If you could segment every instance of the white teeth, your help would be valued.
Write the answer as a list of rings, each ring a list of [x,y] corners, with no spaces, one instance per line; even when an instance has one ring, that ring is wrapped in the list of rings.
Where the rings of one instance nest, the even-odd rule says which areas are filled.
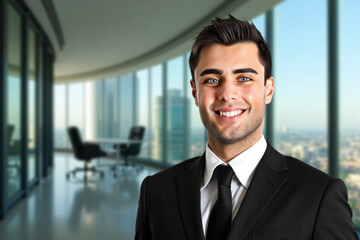
[[[240,110],[237,110],[228,112],[222,111],[218,111],[220,112],[220,116],[231,117],[237,116],[238,115],[242,113],[244,111]]]

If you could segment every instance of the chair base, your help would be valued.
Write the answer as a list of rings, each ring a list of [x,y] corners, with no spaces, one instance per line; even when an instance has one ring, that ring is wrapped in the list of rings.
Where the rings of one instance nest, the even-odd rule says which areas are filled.
[[[66,174],[66,178],[69,179],[71,174],[74,176],[76,175],[76,173],[81,171],[84,172],[84,180],[87,180],[87,174],[85,173],[90,172],[94,173],[92,174],[96,173],[99,173],[101,178],[105,177],[104,176],[104,172],[95,168],[96,167],[88,167],[84,166],[86,167],[80,168],[78,167],[71,171]]]
[[[121,173],[123,173],[127,170],[129,170],[133,169],[137,171],[138,174],[143,168],[142,166],[139,166],[132,163],[126,162],[124,163],[119,163],[114,165],[110,167],[110,169],[113,173],[113,176],[116,178],[120,170]]]

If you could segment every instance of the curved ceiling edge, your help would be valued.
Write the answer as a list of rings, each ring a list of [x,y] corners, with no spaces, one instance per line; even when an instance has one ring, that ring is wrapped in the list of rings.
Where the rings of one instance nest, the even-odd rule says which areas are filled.
[[[212,12],[203,19],[192,26],[188,29],[161,46],[142,55],[125,62],[119,63],[112,66],[83,73],[55,77],[55,83],[61,83],[76,82],[96,80],[116,75],[129,73],[141,69],[160,63],[184,53],[190,50],[193,38],[204,25],[208,24],[210,20],[216,16],[221,17],[225,17],[229,14],[231,14],[242,19],[250,19],[270,9],[275,5],[284,0],[271,0],[264,2],[261,0],[228,0],[221,7]]]

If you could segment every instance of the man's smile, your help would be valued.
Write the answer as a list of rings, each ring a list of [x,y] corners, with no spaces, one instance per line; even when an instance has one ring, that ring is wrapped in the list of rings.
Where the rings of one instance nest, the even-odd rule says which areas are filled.
[[[245,113],[245,109],[218,109],[220,110],[215,110],[215,112],[218,116],[228,118],[234,118],[240,116],[244,111]]]

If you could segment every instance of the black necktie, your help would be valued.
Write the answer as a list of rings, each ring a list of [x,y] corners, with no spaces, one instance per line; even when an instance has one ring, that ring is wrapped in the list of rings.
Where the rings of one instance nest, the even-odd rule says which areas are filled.
[[[221,240],[226,239],[231,227],[232,211],[232,201],[230,185],[233,172],[232,168],[224,165],[219,165],[214,172],[214,176],[216,177],[218,184],[218,198],[211,212],[209,219],[207,231],[207,235],[206,240]]]

